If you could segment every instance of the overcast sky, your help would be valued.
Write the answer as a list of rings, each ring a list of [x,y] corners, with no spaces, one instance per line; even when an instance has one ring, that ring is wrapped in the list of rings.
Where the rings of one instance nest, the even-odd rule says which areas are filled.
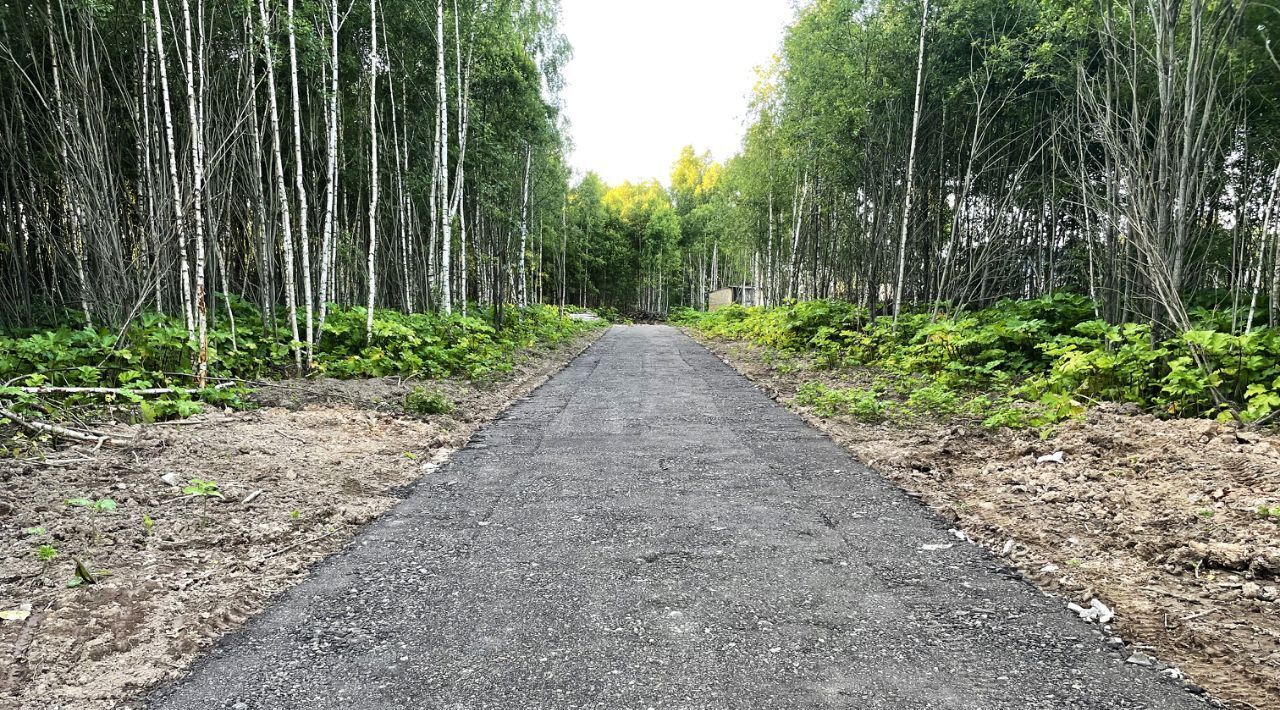
[[[658,178],[665,184],[680,147],[691,143],[699,152],[710,150],[718,161],[735,154],[740,144],[748,97],[755,80],[754,68],[765,64],[777,50],[784,28],[791,16],[790,0],[563,0],[563,29],[574,49],[574,57],[564,73],[567,83],[564,94],[574,148],[571,164],[579,174],[594,170],[610,183]]]

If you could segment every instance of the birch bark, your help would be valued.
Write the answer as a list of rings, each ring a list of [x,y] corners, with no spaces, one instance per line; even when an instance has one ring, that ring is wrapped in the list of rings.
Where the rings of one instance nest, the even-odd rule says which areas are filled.
[[[522,307],[527,306],[527,259],[526,255],[528,234],[528,216],[530,175],[532,147],[526,147],[526,161],[523,182],[520,218],[520,236],[518,262],[519,273],[518,288],[518,305]]]
[[[275,179],[282,231],[284,281],[287,311],[293,343],[292,347],[296,368],[300,373],[302,369],[302,352],[299,333],[295,276],[295,266],[291,208],[285,178],[281,142],[280,122],[275,75],[274,49],[269,35],[270,21],[266,6],[266,0],[257,0],[261,23],[261,40],[265,57],[268,99],[271,122],[271,132]]]
[[[169,88],[167,54],[165,50],[159,0],[152,0],[155,42],[165,126],[166,154],[171,185],[171,203],[174,213],[179,259],[180,291],[183,307],[184,317],[189,335],[194,338],[195,326],[190,287],[190,266],[188,262],[182,192],[179,178],[172,106]]]
[[[371,22],[371,50],[369,60],[369,113],[371,193],[368,211],[368,237],[369,241],[367,267],[367,279],[368,283],[366,325],[366,341],[371,342],[377,289],[376,256],[378,240],[376,229],[376,223],[379,194],[378,144],[376,90],[379,59],[378,55],[377,0],[370,0]]]
[[[305,312],[306,360],[307,370],[311,369],[314,363],[314,336],[313,305],[314,299],[310,258],[309,221],[309,208],[304,176],[301,119],[302,108],[300,100],[296,34],[295,0],[287,0],[287,14],[292,106],[292,125],[294,142],[295,188],[299,205],[298,226]]]
[[[437,52],[436,91],[440,141],[438,190],[439,197],[441,253],[440,261],[442,310],[447,314],[452,313],[451,252],[451,233],[452,211],[449,206],[449,159],[448,98],[445,65],[446,58],[444,40],[444,7],[443,0],[437,0],[437,24],[436,28]]]
[[[326,173],[327,178],[325,212],[321,250],[321,257],[319,319],[315,340],[319,340],[327,313],[327,303],[332,297],[330,285],[330,273],[332,269],[331,253],[334,245],[338,179],[337,153],[338,143],[338,101],[339,79],[338,35],[340,27],[338,15],[338,0],[331,0],[329,10],[330,34],[330,67],[326,117],[327,126]]]
[[[203,128],[195,79],[196,70],[193,48],[192,20],[189,0],[182,0],[185,47],[185,77],[191,150],[192,176],[192,221],[194,229],[193,239],[195,256],[193,300],[197,341],[196,364],[196,388],[204,388],[208,366],[208,318],[205,294],[206,286],[206,258],[204,201],[205,183],[203,144]]]
[[[911,135],[908,162],[904,188],[905,191],[898,248],[898,258],[893,317],[895,325],[900,315],[903,297],[906,267],[906,251],[910,217],[913,198],[913,182],[917,143],[921,109],[925,43],[930,0],[924,0],[921,20]]]

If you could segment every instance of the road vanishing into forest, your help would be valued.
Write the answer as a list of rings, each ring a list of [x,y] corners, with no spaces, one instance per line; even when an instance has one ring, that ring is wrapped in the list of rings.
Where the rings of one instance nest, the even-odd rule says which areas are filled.
[[[614,327],[572,364],[478,435],[472,444],[414,486],[407,498],[240,631],[223,639],[189,676],[152,694],[150,707],[165,710],[316,708],[566,709],[928,708],[1000,709],[1059,708],[1204,708],[1176,683],[1105,648],[1100,634],[975,546],[955,539],[940,519],[777,403],[678,330],[663,326]]]

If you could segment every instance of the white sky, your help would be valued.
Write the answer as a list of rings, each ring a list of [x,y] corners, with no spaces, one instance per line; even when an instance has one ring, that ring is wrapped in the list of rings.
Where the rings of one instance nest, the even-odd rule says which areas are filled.
[[[680,148],[691,143],[699,153],[709,149],[717,160],[725,160],[738,150],[743,132],[749,94],[755,82],[755,67],[766,64],[777,48],[792,14],[789,0],[562,0],[563,29],[574,49],[574,57],[565,70],[566,85],[563,95],[575,149],[570,162],[579,175],[593,169],[609,184],[657,178],[665,184]]]

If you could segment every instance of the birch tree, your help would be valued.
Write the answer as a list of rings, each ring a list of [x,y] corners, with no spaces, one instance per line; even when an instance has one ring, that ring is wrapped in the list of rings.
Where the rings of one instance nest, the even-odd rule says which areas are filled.
[[[921,16],[919,46],[917,54],[915,89],[911,126],[911,137],[904,181],[904,195],[897,254],[897,276],[895,290],[893,313],[895,321],[899,318],[902,306],[907,259],[907,244],[910,225],[912,202],[914,194],[914,170],[922,104],[925,58],[925,46],[929,9],[929,0],[923,0]]]
[[[367,272],[368,288],[366,306],[366,341],[372,342],[377,289],[376,257],[378,241],[377,224],[379,192],[379,156],[377,122],[377,75],[379,68],[380,57],[378,51],[378,13],[377,0],[370,0],[371,45],[368,59],[369,73],[369,101],[368,124],[370,147],[370,174],[371,192],[369,200],[367,233],[368,241]]]
[[[446,79],[446,62],[443,0],[436,0],[436,35],[437,39],[436,70],[436,93],[439,142],[437,190],[440,219],[439,233],[440,237],[441,307],[446,314],[452,312],[453,298],[452,292],[451,231],[453,214],[449,198],[449,148],[448,95]]]
[[[270,37],[271,18],[268,14],[266,0],[258,0],[261,28],[260,36],[265,63],[272,151],[272,166],[275,178],[284,260],[283,268],[285,297],[291,338],[296,370],[301,371],[303,366],[302,352],[299,335],[294,246],[290,201],[285,178],[275,72],[274,45]]]
[[[303,153],[303,135],[301,127],[302,105],[300,98],[297,54],[295,0],[287,0],[287,28],[289,51],[290,83],[295,172],[295,190],[298,202],[298,222],[305,316],[306,365],[309,370],[313,366],[315,337],[313,319],[313,309],[314,297],[312,285],[313,278],[311,269],[307,190],[304,176]]]

